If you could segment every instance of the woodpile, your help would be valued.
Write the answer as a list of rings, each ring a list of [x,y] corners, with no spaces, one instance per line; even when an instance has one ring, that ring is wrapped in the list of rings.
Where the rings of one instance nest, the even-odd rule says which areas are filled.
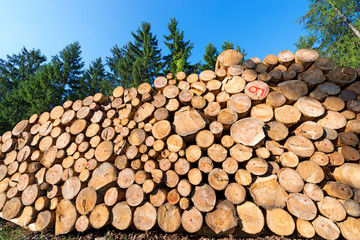
[[[145,82],[137,88],[125,89],[119,85],[109,97],[100,93],[75,101],[66,101],[63,105],[20,122],[11,130],[0,136],[0,217],[35,231],[54,228],[56,236],[72,231],[83,232],[92,228],[99,229],[109,224],[120,230],[135,229],[146,231],[156,227],[168,232],[184,231],[201,235],[232,235],[253,236],[270,231],[281,236],[297,236],[312,238],[316,235],[326,239],[336,239],[341,236],[347,239],[360,239],[360,158],[359,145],[360,123],[360,70],[347,67],[334,68],[334,61],[308,49],[303,49],[296,52],[282,51],[277,56],[270,54],[262,61],[258,58],[251,58],[240,65],[243,56],[235,50],[227,50],[219,55],[215,71],[209,70],[187,76],[184,72],[157,77],[152,86]]]

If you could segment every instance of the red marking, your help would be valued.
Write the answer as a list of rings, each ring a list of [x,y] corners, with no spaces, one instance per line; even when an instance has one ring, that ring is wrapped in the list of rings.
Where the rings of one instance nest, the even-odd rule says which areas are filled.
[[[260,96],[262,98],[264,98],[266,95],[268,91],[269,87],[266,88],[266,91],[265,89],[254,86],[249,87],[249,92],[254,94],[258,92],[259,91],[261,91]]]
[[[317,130],[314,130],[314,132],[317,132]]]
[[[292,114],[293,114],[293,112],[289,113]]]
[[[325,148],[327,145],[328,144],[324,144]]]
[[[280,178],[284,180],[284,177],[282,177]]]
[[[327,119],[328,119],[328,117],[324,118]]]
[[[252,164],[255,165],[255,163]]]
[[[304,202],[307,202],[306,198],[305,200],[304,198]]]
[[[238,193],[235,194],[238,195]]]
[[[149,167],[151,167],[151,164],[149,164]]]
[[[205,167],[205,165],[202,166]]]
[[[139,197],[139,194],[137,194],[137,197]]]
[[[314,109],[311,109],[311,111],[314,111]]]
[[[350,138],[350,140],[353,140],[353,138]]]
[[[312,195],[313,196],[315,196],[314,192]]]
[[[344,188],[341,188],[341,191],[344,191]]]
[[[325,227],[325,225],[323,224],[320,226]]]
[[[141,221],[138,221],[139,224]]]
[[[185,186],[182,187],[185,188]]]
[[[165,164],[162,166],[165,167]]]
[[[182,170],[182,168],[179,169]]]
[[[230,167],[230,163],[228,166]]]
[[[324,161],[324,159],[321,159],[321,161]]]
[[[190,222],[192,222],[192,219],[190,219]]]

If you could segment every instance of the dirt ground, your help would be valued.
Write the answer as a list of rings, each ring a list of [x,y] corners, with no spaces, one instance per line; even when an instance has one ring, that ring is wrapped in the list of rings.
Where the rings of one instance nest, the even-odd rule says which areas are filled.
[[[214,239],[223,240],[229,239],[238,240],[288,240],[303,239],[295,236],[286,238],[270,235],[266,236],[266,233],[255,238],[238,238],[230,236],[225,238],[209,237],[201,237],[201,236],[184,233],[167,234],[160,231],[150,231],[146,232],[134,231],[120,231],[110,226],[103,229],[97,230],[92,229],[84,233],[79,233],[75,232],[61,236],[55,237],[53,231],[49,230],[39,233],[29,231],[18,226],[10,222],[0,219],[0,240],[64,240],[146,240],[193,240],[197,239],[206,240],[216,240]]]

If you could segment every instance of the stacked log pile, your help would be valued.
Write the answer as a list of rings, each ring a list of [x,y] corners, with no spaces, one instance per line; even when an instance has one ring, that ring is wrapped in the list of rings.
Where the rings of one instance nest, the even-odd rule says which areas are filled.
[[[235,50],[227,50],[219,55],[215,71],[209,70],[187,76],[184,72],[155,78],[154,87],[145,82],[137,88],[125,89],[118,86],[110,97],[98,93],[82,100],[68,101],[52,110],[19,122],[13,129],[0,137],[0,217],[36,231],[54,228],[57,236],[74,230],[82,232],[92,228],[99,229],[109,224],[120,230],[135,229],[143,231],[158,228],[166,232],[185,231],[191,233],[214,235],[256,235],[268,230],[280,236],[294,235],[312,239],[316,234],[326,239],[336,239],[342,236],[347,239],[358,239],[360,232],[360,161],[359,145],[360,123],[360,70],[347,67],[334,68],[334,62],[312,50],[304,49],[296,52],[282,51],[277,56],[268,54],[262,62],[259,58],[251,58],[240,65],[243,56]]]

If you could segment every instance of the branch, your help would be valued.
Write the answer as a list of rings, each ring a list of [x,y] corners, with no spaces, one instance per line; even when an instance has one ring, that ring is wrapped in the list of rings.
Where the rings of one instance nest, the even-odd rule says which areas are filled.
[[[328,1],[332,7],[336,10],[338,14],[342,19],[350,28],[355,34],[359,39],[360,41],[360,31],[356,29],[344,14],[336,7],[335,6],[331,0],[328,0]]]

